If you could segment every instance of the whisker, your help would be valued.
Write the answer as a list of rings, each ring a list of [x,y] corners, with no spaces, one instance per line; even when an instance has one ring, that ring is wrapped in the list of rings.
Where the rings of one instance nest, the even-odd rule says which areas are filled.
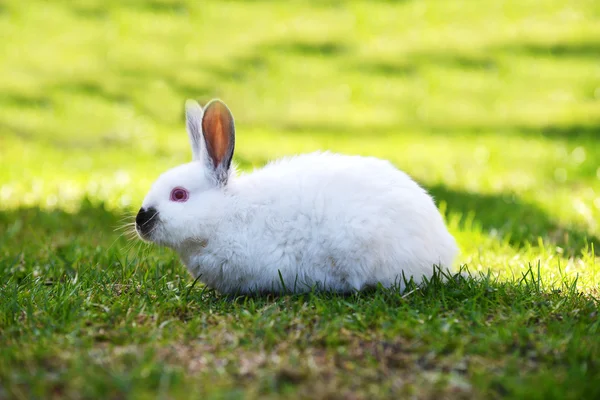
[[[131,223],[127,223],[114,229],[114,231],[122,230],[128,228],[135,227],[135,222],[129,222]]]
[[[125,235],[128,233],[126,232],[122,232],[122,233],[117,236],[117,237],[108,248],[107,250],[113,249],[112,248],[117,242],[120,239]]]
[[[135,222],[136,217],[134,216],[130,217],[122,218],[118,220],[118,224],[127,223]]]
[[[156,214],[153,214],[151,218],[145,222],[144,222],[143,226],[144,226],[153,220],[158,214],[159,213],[154,213]]]

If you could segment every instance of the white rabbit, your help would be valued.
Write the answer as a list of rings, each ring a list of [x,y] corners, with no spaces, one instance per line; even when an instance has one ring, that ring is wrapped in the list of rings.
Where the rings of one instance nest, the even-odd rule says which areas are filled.
[[[231,166],[235,137],[234,119],[226,105],[217,99],[209,102],[203,111],[198,103],[189,99],[186,103],[186,123],[193,154],[193,161],[167,171],[158,178],[145,198],[136,219],[136,230],[142,239],[172,248],[178,253],[193,276],[211,288],[224,293],[238,294],[291,291],[303,292],[311,289],[348,292],[381,284],[385,287],[397,286],[402,291],[411,276],[417,284],[434,272],[434,266],[449,269],[457,253],[457,247],[431,197],[407,175],[386,161],[371,157],[351,156],[319,152],[281,159],[249,174],[237,176]]]

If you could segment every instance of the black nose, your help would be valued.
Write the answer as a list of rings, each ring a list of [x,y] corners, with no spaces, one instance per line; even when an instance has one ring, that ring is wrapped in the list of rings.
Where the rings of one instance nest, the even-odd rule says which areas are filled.
[[[152,229],[155,225],[158,220],[157,216],[158,212],[155,208],[151,207],[145,209],[141,207],[136,217],[136,228],[142,235],[146,235],[153,230]]]

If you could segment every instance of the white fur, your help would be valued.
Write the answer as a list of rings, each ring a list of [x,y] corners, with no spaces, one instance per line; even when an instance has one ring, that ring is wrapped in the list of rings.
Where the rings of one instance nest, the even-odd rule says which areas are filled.
[[[434,266],[450,268],[457,253],[457,247],[431,197],[407,175],[386,161],[370,157],[351,156],[328,153],[313,153],[281,159],[251,173],[237,176],[232,170],[225,186],[215,184],[204,152],[192,162],[167,171],[154,183],[142,206],[157,208],[159,221],[148,240],[172,248],[177,251],[193,276],[212,288],[225,293],[282,292],[282,281],[288,290],[299,292],[315,288],[343,292],[357,290],[376,285],[404,287],[403,277],[421,282],[423,277],[431,277]],[[189,189],[190,198],[185,204],[169,201],[170,190],[178,185]]]

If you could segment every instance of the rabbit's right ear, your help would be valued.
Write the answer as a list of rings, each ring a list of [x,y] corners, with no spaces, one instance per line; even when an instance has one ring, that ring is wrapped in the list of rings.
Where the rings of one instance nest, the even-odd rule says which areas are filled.
[[[206,104],[202,119],[202,129],[207,158],[205,164],[219,185],[225,185],[227,182],[235,145],[235,129],[233,116],[227,106],[222,101],[215,99]]]
[[[200,105],[195,100],[187,100],[185,104],[186,118],[186,126],[192,150],[193,161],[197,161],[202,159],[203,143],[202,123],[203,115],[203,111]]]

